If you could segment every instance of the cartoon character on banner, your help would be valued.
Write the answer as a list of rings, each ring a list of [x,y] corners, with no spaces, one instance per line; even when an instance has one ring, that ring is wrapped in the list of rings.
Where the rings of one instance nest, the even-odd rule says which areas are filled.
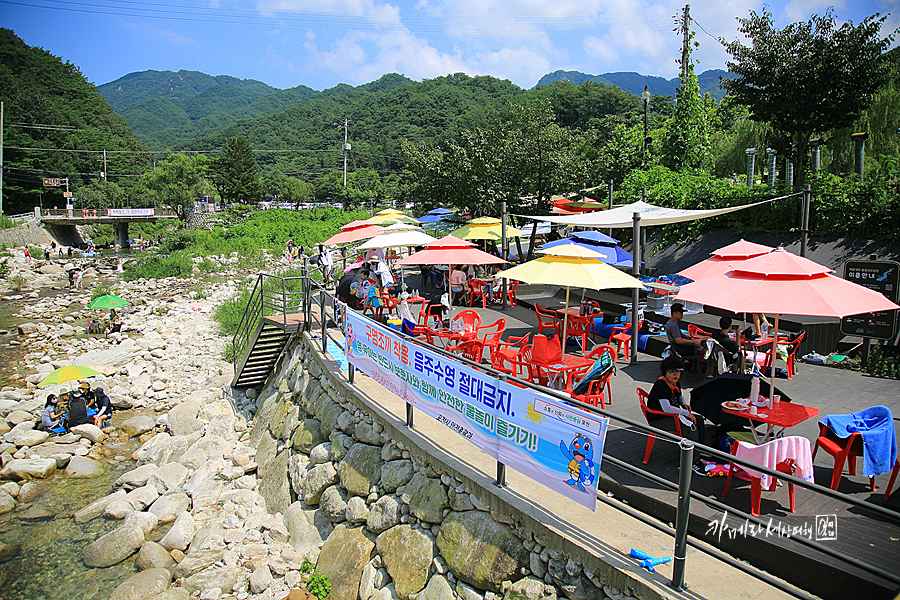
[[[347,321],[346,328],[346,334],[345,338],[347,347],[347,357],[353,356],[354,349],[356,338],[352,325]]]
[[[581,491],[585,491],[584,483],[591,485],[595,479],[593,458],[594,454],[592,439],[579,433],[567,447],[563,441],[559,443],[562,452],[569,460],[568,470],[570,477],[565,483],[578,487]]]

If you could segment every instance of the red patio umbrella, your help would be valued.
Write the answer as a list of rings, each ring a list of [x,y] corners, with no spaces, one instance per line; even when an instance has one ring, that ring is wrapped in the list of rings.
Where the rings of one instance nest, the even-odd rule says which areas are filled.
[[[361,221],[355,221],[344,226],[340,232],[332,236],[323,242],[324,245],[330,245],[355,242],[372,238],[383,232],[385,228],[381,226],[368,223]]]
[[[712,306],[737,313],[742,312],[775,314],[774,330],[777,342],[779,314],[834,317],[840,318],[855,314],[900,309],[900,307],[879,293],[834,275],[834,270],[779,248],[772,252],[734,264],[728,272],[701,280],[681,287],[676,299]],[[774,370],[773,366],[770,389],[774,391]]]
[[[737,242],[721,248],[713,252],[711,257],[679,272],[678,275],[697,281],[704,278],[725,273],[736,263],[771,252],[773,248],[741,239]]]

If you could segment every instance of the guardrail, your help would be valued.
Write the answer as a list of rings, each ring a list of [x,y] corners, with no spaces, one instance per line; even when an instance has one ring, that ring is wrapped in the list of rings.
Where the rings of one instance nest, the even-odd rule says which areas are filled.
[[[74,219],[95,218],[126,218],[130,217],[139,218],[174,217],[178,216],[176,212],[170,209],[161,208],[141,209],[104,209],[82,208],[74,208],[70,209],[43,209],[41,212],[41,218],[70,218]],[[133,210],[133,215],[127,212]]]
[[[680,458],[679,480],[674,482],[607,454],[603,458],[610,464],[678,493],[674,528],[662,524],[649,516],[610,500],[602,493],[598,494],[598,500],[611,504],[663,532],[673,536],[675,542],[672,586],[679,590],[685,589],[684,582],[686,550],[689,546],[709,554],[793,596],[806,599],[811,597],[780,580],[758,571],[726,554],[720,548],[710,548],[709,543],[689,538],[688,521],[691,515],[691,500],[698,501],[746,520],[766,529],[768,522],[691,489],[693,455],[695,448],[708,455],[775,477],[786,484],[791,483],[817,494],[848,504],[873,515],[900,524],[900,513],[792,476],[691,441],[606,410],[576,402],[563,393],[496,371],[488,365],[474,362],[398,332],[408,343],[425,347],[446,357],[490,374],[497,378],[549,395],[579,409],[610,419],[634,430],[637,435],[653,434],[660,440],[666,440],[679,446]],[[305,261],[302,276],[293,278],[280,278],[269,275],[261,275],[251,298],[260,312],[265,310],[266,302],[262,287],[265,278],[294,280],[299,279],[303,297],[299,304],[303,311],[303,331],[321,330],[322,352],[326,354],[329,339],[342,349],[344,342],[329,334],[328,325],[341,325],[343,319],[338,308],[342,304],[318,282],[308,277]],[[787,540],[862,570],[900,587],[900,574],[806,538],[791,536]],[[505,486],[505,465],[497,461],[497,486]],[[414,428],[413,406],[406,404],[406,425]],[[282,287],[281,304],[275,302],[271,306],[287,307],[288,288]],[[351,364],[347,366],[349,383],[354,384],[355,367]],[[238,337],[236,333],[235,350]]]

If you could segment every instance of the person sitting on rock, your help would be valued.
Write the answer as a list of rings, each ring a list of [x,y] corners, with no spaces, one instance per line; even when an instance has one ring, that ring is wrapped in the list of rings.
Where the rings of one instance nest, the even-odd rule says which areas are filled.
[[[87,412],[87,417],[92,417],[97,414],[96,396],[93,390],[92,391],[89,387],[84,393],[85,404]]]
[[[111,309],[109,319],[104,330],[104,335],[108,336],[109,333],[120,332],[122,324],[121,319],[114,309]]]
[[[73,395],[72,396],[69,401],[68,409],[67,426],[70,428],[79,425],[89,423],[90,421],[87,414],[87,410],[84,395],[83,394]]]
[[[46,431],[61,434],[65,432],[65,428],[62,416],[58,410],[58,402],[56,394],[50,394],[47,398],[42,415],[42,425]]]
[[[94,391],[96,401],[97,411],[93,418],[94,425],[102,429],[104,421],[110,421],[106,424],[111,426],[111,420],[112,406],[109,396],[105,394],[103,389],[101,387],[97,387]]]

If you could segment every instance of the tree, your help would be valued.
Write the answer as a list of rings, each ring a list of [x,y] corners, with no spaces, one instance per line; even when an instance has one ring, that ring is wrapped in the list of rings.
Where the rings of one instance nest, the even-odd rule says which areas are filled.
[[[261,181],[257,165],[254,157],[252,148],[246,138],[240,137],[231,137],[226,140],[224,151],[224,155],[215,162],[216,186],[225,202],[256,203],[261,197]]]
[[[213,196],[214,186],[208,178],[209,170],[209,160],[204,156],[199,154],[191,156],[181,153],[169,155],[167,159],[142,177],[139,183],[145,190],[146,198],[151,206],[179,205],[189,209],[193,207],[195,201],[205,196]]]
[[[740,33],[753,42],[751,47],[745,46],[737,40],[724,45],[734,61],[725,63],[729,70],[738,75],[736,79],[724,80],[722,84],[737,102],[748,106],[752,120],[771,123],[776,131],[787,135],[794,146],[781,149],[792,154],[797,168],[796,188],[802,187],[805,178],[804,161],[811,137],[851,124],[866,108],[888,77],[889,65],[884,56],[896,33],[881,38],[881,28],[886,18],[876,15],[865,18],[858,26],[849,21],[838,28],[830,8],[823,16],[813,15],[808,22],[794,23],[780,30],[774,27],[771,13],[764,10],[761,15],[751,10],[750,18],[738,18]]]

